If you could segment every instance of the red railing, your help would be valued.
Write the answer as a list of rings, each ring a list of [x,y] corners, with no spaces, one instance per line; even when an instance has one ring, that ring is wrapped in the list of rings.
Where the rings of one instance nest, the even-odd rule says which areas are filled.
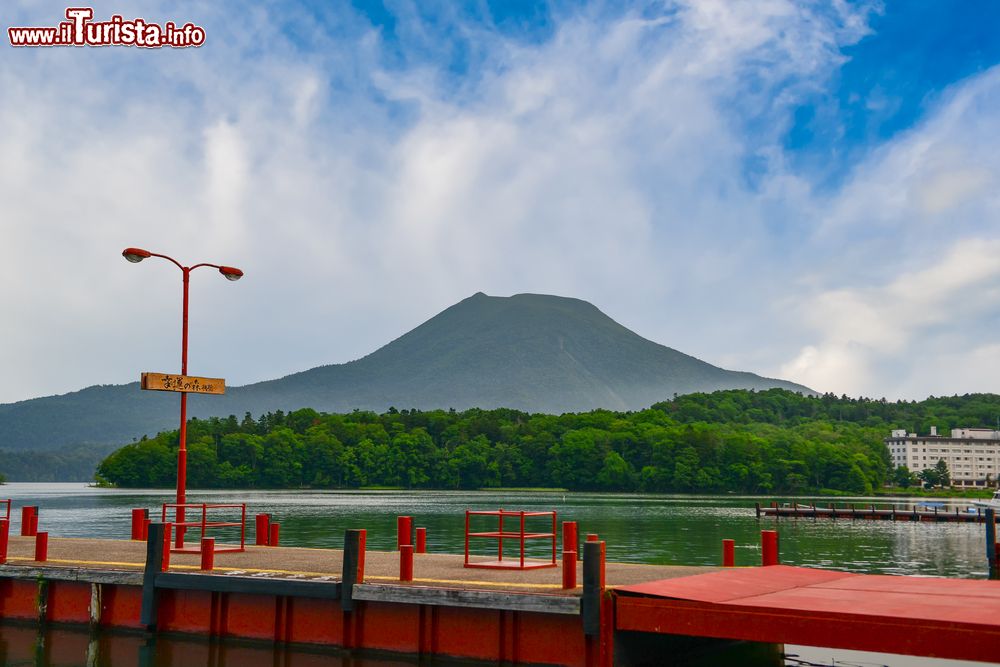
[[[213,553],[245,552],[246,518],[246,504],[166,503],[162,505],[161,521],[167,524],[167,514],[169,509],[173,508],[176,516],[182,512],[188,520],[181,522],[174,522],[171,528],[175,531],[179,528],[190,529],[194,528],[200,530],[199,540],[196,545],[189,547],[183,546],[183,542],[170,550],[175,553],[201,553],[201,539],[207,537],[206,532],[209,529],[239,528],[240,535],[239,546],[229,545],[216,545]],[[208,521],[208,510],[225,510],[240,509],[240,521]],[[200,519],[190,520],[192,513],[196,516],[200,511]]]
[[[502,509],[494,511],[466,511],[465,530],[465,568],[519,569],[521,570],[553,567],[557,567],[556,534],[557,519],[555,511],[506,511]],[[489,561],[470,562],[470,538],[489,538],[498,540],[497,559]],[[551,552],[551,561],[527,561],[525,557],[525,542],[532,539],[550,539],[552,543]],[[496,531],[470,532],[471,516],[493,516],[498,518],[498,527]],[[526,519],[535,517],[549,517],[551,521],[551,532],[526,532]],[[509,540],[517,540],[519,547],[519,556],[517,560],[504,559],[504,539]],[[516,517],[519,521],[518,531],[504,531],[504,517]]]

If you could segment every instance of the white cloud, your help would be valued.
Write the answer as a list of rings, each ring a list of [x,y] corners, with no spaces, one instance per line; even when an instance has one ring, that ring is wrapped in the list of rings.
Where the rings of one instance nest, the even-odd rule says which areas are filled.
[[[970,391],[969,386],[988,386],[995,381],[994,364],[971,364],[960,359],[968,351],[990,349],[996,344],[979,342],[990,335],[979,322],[1000,315],[1000,307],[994,297],[1000,293],[1000,239],[965,239],[954,243],[942,259],[924,268],[902,274],[880,287],[830,290],[808,298],[800,304],[802,317],[820,341],[805,346],[794,359],[782,366],[781,373],[818,389],[870,395],[886,392],[896,396],[916,392],[941,393]],[[944,375],[934,375],[944,366],[950,370]],[[950,359],[945,365],[937,360]]]
[[[238,15],[214,4],[147,3],[133,11],[149,18],[192,20],[206,26],[209,41],[199,50],[149,52],[127,49],[6,50],[0,64],[0,198],[3,203],[0,278],[21,288],[0,293],[2,336],[0,402],[135,378],[140,370],[170,370],[177,364],[179,281],[170,266],[128,265],[116,255],[127,245],[145,246],[187,260],[239,265],[248,275],[236,285],[197,273],[192,284],[192,373],[225,376],[234,385],[361,356],[470,293],[553,292],[587,299],[647,336],[715,363],[774,375],[778,368],[822,391],[926,391],[932,377],[899,379],[906,355],[943,352],[933,344],[950,326],[942,311],[975,317],[974,291],[995,287],[995,274],[978,267],[995,248],[981,220],[996,220],[995,72],[956,88],[921,125],[859,166],[845,188],[831,196],[813,194],[809,176],[788,169],[781,143],[797,101],[826,85],[844,59],[840,49],[866,35],[868,7],[836,2],[827,7],[780,0],[671,2],[658,14],[594,8],[559,17],[552,37],[538,44],[509,39],[480,25],[461,25],[450,34],[403,17],[396,27],[407,43],[394,44],[347,9],[329,7],[319,20],[292,5],[262,6]],[[18,23],[44,25],[58,21],[64,6],[18,8]],[[456,75],[446,39],[466,40],[469,72]],[[753,180],[746,176],[749,159],[762,164]],[[888,327],[885,312],[906,322]]]

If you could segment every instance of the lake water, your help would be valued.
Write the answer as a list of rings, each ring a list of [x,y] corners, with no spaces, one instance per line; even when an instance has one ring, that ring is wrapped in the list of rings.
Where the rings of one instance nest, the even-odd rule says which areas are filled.
[[[187,502],[248,503],[248,515],[267,511],[281,526],[281,543],[289,546],[342,547],[345,528],[367,528],[369,549],[389,550],[395,547],[396,515],[413,515],[415,525],[427,527],[429,551],[462,554],[465,509],[555,509],[561,520],[578,521],[580,534],[597,533],[607,542],[608,560],[662,564],[719,565],[722,539],[735,539],[737,565],[760,564],[759,530],[777,528],[780,533],[782,563],[857,572],[976,578],[987,578],[984,527],[980,524],[756,518],[753,502],[767,503],[776,498],[670,496],[527,492],[416,492],[394,491],[337,492],[305,491],[190,491]],[[0,497],[12,497],[15,507],[31,503],[40,506],[40,525],[54,536],[129,539],[131,507],[148,507],[158,517],[160,504],[173,501],[172,491],[95,489],[81,484],[10,483],[0,488]],[[825,664],[863,663],[906,667],[978,664],[787,647],[788,653],[797,653],[803,661]],[[889,506],[885,499],[845,498],[836,502]],[[945,502],[944,512],[967,506],[965,501]],[[898,508],[911,507],[912,500],[894,500]],[[16,510],[11,516],[16,528],[20,517]]]

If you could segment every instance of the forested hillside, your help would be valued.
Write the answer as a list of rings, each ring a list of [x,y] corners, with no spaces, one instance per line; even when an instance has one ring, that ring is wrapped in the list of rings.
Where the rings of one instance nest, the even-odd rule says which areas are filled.
[[[102,459],[117,448],[107,445],[81,445],[74,447],[67,447],[50,451],[33,452],[25,451],[0,451],[0,474],[5,479],[11,481],[56,482],[88,482],[93,480],[95,468]]]
[[[1000,395],[976,395],[911,402],[807,396],[776,389],[760,392],[738,390],[682,396],[638,412],[626,413],[601,410],[557,416],[506,410],[352,412],[348,414],[322,414],[311,409],[266,414],[259,418],[192,420],[189,430],[189,483],[192,488],[348,488],[377,485],[416,488],[465,489],[520,486],[617,491],[791,493],[830,489],[862,494],[882,485],[889,473],[888,456],[882,441],[892,427],[926,432],[932,423],[940,428],[990,425],[1000,413]],[[177,431],[126,446],[108,457],[97,470],[100,480],[125,487],[172,486],[175,482]]]

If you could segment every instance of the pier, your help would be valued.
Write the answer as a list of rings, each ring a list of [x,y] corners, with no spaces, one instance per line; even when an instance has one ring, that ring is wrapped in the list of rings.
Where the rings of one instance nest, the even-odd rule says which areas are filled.
[[[985,510],[979,508],[974,512],[962,512],[957,508],[953,511],[945,511],[938,508],[926,509],[919,509],[915,506],[908,510],[892,508],[888,509],[877,509],[875,505],[838,507],[831,503],[826,507],[798,504],[783,506],[773,503],[769,506],[762,506],[756,502],[755,509],[757,517],[794,518],[815,518],[856,520],[910,521],[973,523],[985,523]]]
[[[1000,589],[995,582],[865,575],[783,566],[724,568],[604,563],[600,541],[582,541],[582,561],[575,564],[579,586],[567,587],[559,568],[518,570],[465,568],[462,554],[416,554],[410,581],[402,580],[402,552],[365,551],[358,531],[347,531],[343,550],[248,545],[243,552],[218,553],[209,571],[197,554],[173,553],[164,561],[164,526],[153,523],[147,541],[49,538],[44,561],[37,558],[38,537],[10,536],[7,563],[0,567],[0,617],[28,622],[213,637],[241,638],[280,644],[325,645],[352,650],[447,656],[490,662],[590,666],[650,664],[696,645],[700,652],[745,641],[770,646],[791,643],[970,660],[994,661],[1000,641]]]

